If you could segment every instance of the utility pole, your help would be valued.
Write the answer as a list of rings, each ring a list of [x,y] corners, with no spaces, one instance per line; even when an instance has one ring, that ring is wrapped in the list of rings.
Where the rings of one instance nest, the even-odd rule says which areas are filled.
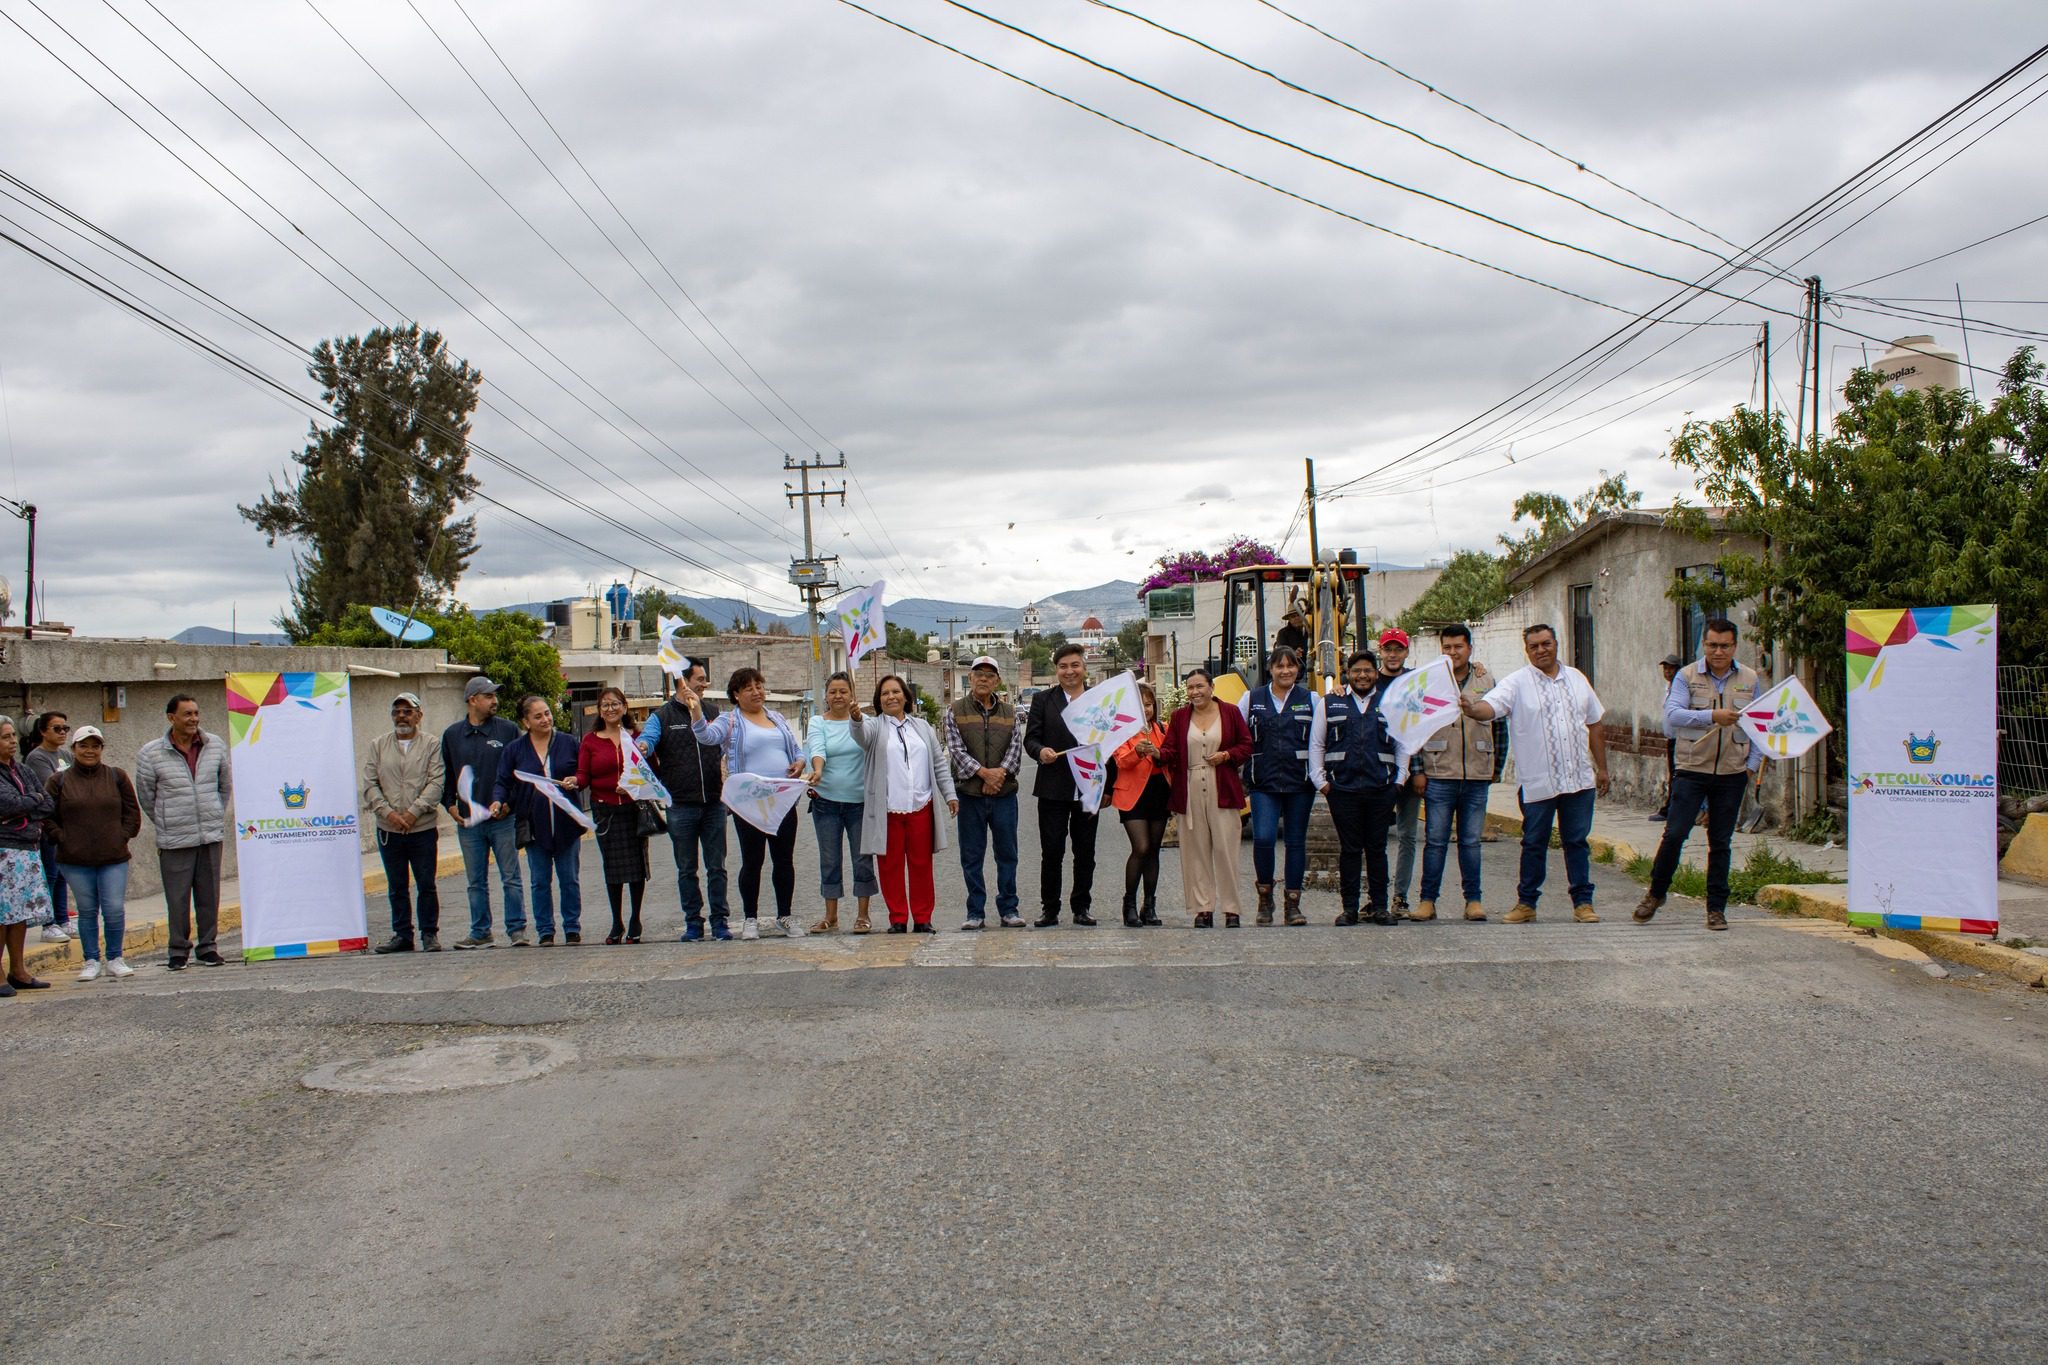
[[[1309,689],[1318,693],[1324,691],[1323,683],[1326,676],[1322,667],[1323,626],[1327,618],[1322,606],[1322,573],[1318,526],[1316,514],[1316,494],[1313,459],[1305,459],[1306,482],[1305,487],[1306,523],[1309,541],[1310,565],[1307,587],[1307,607],[1309,618],[1309,659],[1305,670]],[[1337,669],[1333,668],[1330,676],[1333,682]]]
[[[27,525],[27,561],[23,619],[25,639],[34,639],[36,587],[36,525],[38,512],[36,506],[0,497],[0,508],[23,519]]]
[[[1761,352],[1762,396],[1763,400],[1762,409],[1767,437],[1769,432],[1771,409],[1770,371],[1770,323],[1766,319],[1762,324]]]
[[[1813,417],[1810,433],[1813,451],[1819,451],[1822,405],[1820,378],[1822,293],[1820,276],[1809,276],[1806,281],[1808,292],[1808,309],[1810,320],[1811,389],[1813,396]]]
[[[953,627],[967,622],[970,618],[937,618],[934,623],[947,626],[947,640],[944,674],[946,696],[945,701],[948,706],[954,699],[954,693],[957,663],[954,650]]]
[[[812,472],[846,468],[842,453],[830,464],[821,459],[803,462],[786,455],[785,470],[799,472],[800,489],[793,489],[786,481],[785,494],[790,504],[802,507],[804,534],[804,558],[792,561],[788,580],[799,589],[805,601],[810,650],[807,693],[803,709],[806,717],[813,713],[823,690],[818,608],[819,599],[838,587],[828,566],[837,563],[838,556],[819,557],[815,554],[811,503],[835,497],[845,504],[845,484],[843,479],[837,488],[811,488]]]

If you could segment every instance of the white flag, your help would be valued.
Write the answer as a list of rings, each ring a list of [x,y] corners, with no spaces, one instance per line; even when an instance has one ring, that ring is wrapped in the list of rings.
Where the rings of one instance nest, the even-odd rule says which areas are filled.
[[[735,815],[767,834],[774,835],[810,785],[801,778],[772,778],[744,772],[729,776],[722,787],[721,796],[724,805]]]
[[[1739,723],[1772,759],[1800,757],[1834,729],[1798,680],[1793,678],[1781,684],[1767,686],[1749,707],[1739,714]]]
[[[886,581],[878,579],[868,587],[856,590],[848,596],[837,615],[847,654],[849,670],[857,668],[861,658],[874,650],[885,648],[887,640],[882,598]]]
[[[1385,688],[1379,704],[1380,713],[1403,761],[1415,754],[1431,736],[1456,721],[1461,713],[1458,704],[1459,689],[1450,660],[1441,657],[1420,668],[1404,672]]]
[[[629,735],[623,747],[623,770],[617,784],[619,790],[636,801],[650,801],[664,808],[672,802],[670,793],[654,774],[639,746],[638,741]]]
[[[1085,813],[1094,814],[1099,811],[1105,791],[1108,770],[1107,751],[1100,745],[1085,745],[1066,751],[1065,757],[1075,782],[1077,798],[1081,801]]]
[[[1064,707],[1062,718],[1079,746],[1097,746],[1104,756],[1112,755],[1127,741],[1142,732],[1145,724],[1142,700],[1133,673],[1125,671],[1085,691]]]
[[[557,783],[550,779],[519,769],[515,776],[537,788],[546,799],[585,829],[595,831],[594,819],[580,808]]]
[[[490,820],[489,802],[479,804],[473,795],[474,773],[472,766],[466,765],[459,772],[457,780],[457,792],[468,814],[462,820],[463,827],[474,827]]]
[[[659,645],[657,660],[664,672],[671,677],[681,678],[687,674],[691,666],[691,660],[680,652],[676,644],[676,636],[685,624],[683,618],[657,615]]]

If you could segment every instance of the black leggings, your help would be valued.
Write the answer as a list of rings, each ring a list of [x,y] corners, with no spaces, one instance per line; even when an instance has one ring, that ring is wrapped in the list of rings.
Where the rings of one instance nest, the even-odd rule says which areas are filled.
[[[1145,904],[1155,903],[1160,870],[1160,852],[1167,821],[1164,817],[1154,820],[1125,817],[1122,823],[1131,847],[1125,866],[1125,899],[1133,902],[1142,878]]]
[[[796,843],[797,813],[793,808],[772,838],[744,820],[734,821],[741,852],[741,866],[737,878],[745,919],[756,919],[758,915],[761,876],[764,854],[772,859],[772,884],[778,919],[790,916],[795,886],[794,854]]]
[[[615,934],[622,930],[623,892],[629,888],[631,893],[631,917],[632,933],[637,936],[640,932],[646,881],[636,881],[629,883],[607,883],[606,889],[609,899],[612,918],[612,929]]]

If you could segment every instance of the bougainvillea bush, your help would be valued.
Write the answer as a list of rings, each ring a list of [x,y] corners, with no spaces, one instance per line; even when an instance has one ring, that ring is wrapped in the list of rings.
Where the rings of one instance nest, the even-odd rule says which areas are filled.
[[[1154,589],[1218,579],[1228,570],[1251,565],[1277,565],[1285,562],[1279,552],[1250,536],[1239,536],[1229,541],[1218,552],[1186,551],[1158,558],[1154,572],[1139,585],[1137,596],[1141,598]]]

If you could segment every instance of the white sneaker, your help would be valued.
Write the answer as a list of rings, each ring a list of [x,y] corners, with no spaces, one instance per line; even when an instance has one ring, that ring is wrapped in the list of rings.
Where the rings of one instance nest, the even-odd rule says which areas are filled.
[[[63,926],[53,923],[42,927],[40,941],[48,943],[58,943],[71,941],[72,936]]]
[[[97,959],[88,959],[84,964],[76,979],[81,982],[90,982],[98,979],[101,973],[101,962]]]
[[[755,941],[759,939],[759,934],[757,920],[753,918],[745,918],[739,937],[744,941]]]
[[[114,978],[124,978],[134,975],[134,970],[120,957],[115,957],[107,960],[105,967],[107,975]]]
[[[776,922],[779,930],[786,938],[796,938],[805,936],[805,928],[792,916],[778,917]]]

